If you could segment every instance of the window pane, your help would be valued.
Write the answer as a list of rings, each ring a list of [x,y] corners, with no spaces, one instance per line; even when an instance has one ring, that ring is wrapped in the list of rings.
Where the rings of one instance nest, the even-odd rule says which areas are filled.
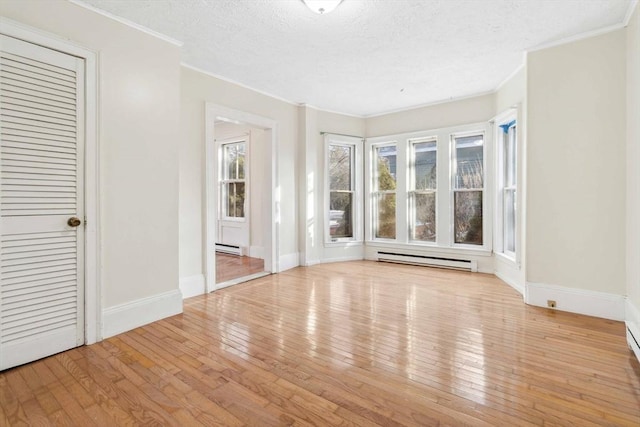
[[[330,236],[333,238],[349,238],[353,237],[353,217],[352,213],[353,193],[349,192],[330,192],[330,203],[329,220]]]
[[[436,141],[428,141],[430,142],[425,142],[413,144],[415,162],[414,169],[414,181],[415,189],[419,190],[432,189],[437,189],[437,173],[436,162],[437,160]]]
[[[505,186],[516,186],[516,126],[512,126],[509,130],[506,136],[505,147]]]
[[[506,251],[515,252],[515,232],[516,210],[516,190],[505,190],[504,195],[505,210],[504,215],[504,250]]]
[[[226,167],[224,179],[244,179],[245,177],[244,167],[245,161],[245,143],[235,143],[233,144],[228,144],[224,145],[224,160]]]
[[[337,145],[329,145],[329,168],[330,190],[352,190],[352,153],[353,147]]]
[[[411,238],[413,240],[426,241],[434,242],[436,238],[436,193],[419,194],[413,193],[413,207],[412,211],[413,217],[412,223]]]
[[[455,188],[466,189],[478,189],[483,188],[483,135],[472,136],[455,138],[456,162]]]
[[[396,162],[397,154],[395,145],[390,146],[376,147],[375,151],[377,163],[377,190],[381,191],[394,190],[396,189]]]
[[[482,191],[466,191],[464,192],[454,192],[454,207],[455,211],[454,218],[455,243],[459,243],[481,245],[483,244],[483,234]]]
[[[392,193],[388,193],[386,194],[379,194],[377,200],[378,209],[377,216],[376,237],[379,238],[395,239],[396,235],[396,195]]]
[[[225,193],[226,205],[226,216],[229,217],[240,218],[244,218],[245,185],[244,183],[226,183],[225,185],[226,189]]]

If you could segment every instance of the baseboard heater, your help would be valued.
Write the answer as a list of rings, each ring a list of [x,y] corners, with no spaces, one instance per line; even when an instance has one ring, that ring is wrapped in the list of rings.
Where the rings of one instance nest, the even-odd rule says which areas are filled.
[[[216,252],[220,252],[235,255],[242,256],[243,254],[242,247],[238,246],[217,243],[216,242],[215,247]]]
[[[422,255],[418,255],[378,251],[377,260],[383,262],[397,263],[413,265],[425,266],[452,269],[477,272],[477,261],[461,259],[438,257]]]

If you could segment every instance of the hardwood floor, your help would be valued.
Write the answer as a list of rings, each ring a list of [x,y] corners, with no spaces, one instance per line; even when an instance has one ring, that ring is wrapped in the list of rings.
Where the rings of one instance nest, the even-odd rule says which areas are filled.
[[[299,268],[185,300],[184,313],[99,342],[0,373],[0,425],[162,425],[277,426],[282,425],[355,426],[526,426],[531,425],[640,426],[640,365],[625,344],[623,323],[526,306],[518,294],[494,276],[361,261]]]
[[[234,279],[247,276],[264,271],[264,260],[245,256],[232,255],[219,252],[216,252],[216,283],[222,283]]]

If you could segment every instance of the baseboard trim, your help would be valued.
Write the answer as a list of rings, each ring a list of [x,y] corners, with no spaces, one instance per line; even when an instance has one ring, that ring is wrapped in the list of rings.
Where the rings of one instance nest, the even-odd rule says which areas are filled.
[[[183,299],[184,299],[204,294],[205,292],[205,279],[203,274],[202,274],[180,278],[179,283],[179,288]]]
[[[627,341],[629,347],[633,352],[640,363],[640,309],[633,304],[631,300],[627,297],[626,304],[626,308],[625,312],[626,316],[626,321],[625,321]]]
[[[264,248],[261,246],[250,246],[249,249],[248,253],[250,257],[255,258],[264,259]]]
[[[292,253],[290,254],[282,255],[279,259],[279,273],[299,266],[299,261],[300,257],[299,253]]]
[[[563,287],[559,286],[539,283],[527,282],[525,290],[525,303],[546,308],[548,300],[556,301],[556,310],[564,311],[619,321],[625,321],[625,297],[621,295]]]
[[[499,271],[495,271],[493,274],[497,277],[515,290],[519,293],[524,297],[525,291],[525,287],[520,284],[516,283],[512,278],[505,274]]]
[[[183,309],[182,302],[182,294],[179,289],[171,291],[108,308],[103,310],[103,320],[102,337],[107,338],[136,328],[161,319],[182,313]]]

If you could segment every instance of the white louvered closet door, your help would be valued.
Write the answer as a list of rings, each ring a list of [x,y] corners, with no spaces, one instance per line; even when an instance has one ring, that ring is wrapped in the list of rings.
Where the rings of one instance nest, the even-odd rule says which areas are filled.
[[[83,200],[84,64],[81,59],[5,36],[0,36],[0,291],[0,370],[12,367],[84,344],[84,204]],[[73,227],[67,224],[72,216],[82,220],[82,225]]]

